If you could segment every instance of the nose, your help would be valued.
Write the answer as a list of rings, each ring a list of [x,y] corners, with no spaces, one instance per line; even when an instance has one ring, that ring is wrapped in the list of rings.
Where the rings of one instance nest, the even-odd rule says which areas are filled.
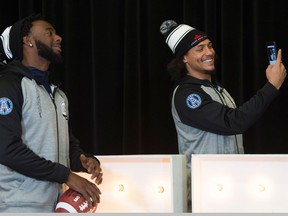
[[[55,35],[55,41],[59,43],[61,43],[62,39],[62,37],[58,35]]]
[[[208,55],[214,55],[214,49],[211,47],[206,46],[205,49],[205,54]]]

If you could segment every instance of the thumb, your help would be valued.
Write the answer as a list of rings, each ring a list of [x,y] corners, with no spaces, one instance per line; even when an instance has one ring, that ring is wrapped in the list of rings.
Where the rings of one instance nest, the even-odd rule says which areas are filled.
[[[283,50],[279,49],[277,55],[276,64],[280,65],[282,61],[282,51]]]
[[[86,163],[88,160],[88,158],[83,154],[81,154],[80,157],[80,159],[82,163]]]

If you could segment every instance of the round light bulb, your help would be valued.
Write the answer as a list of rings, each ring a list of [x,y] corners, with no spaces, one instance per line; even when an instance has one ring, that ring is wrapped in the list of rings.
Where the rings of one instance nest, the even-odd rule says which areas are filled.
[[[157,192],[160,193],[164,193],[164,187],[162,186],[158,186],[157,190],[158,188]]]
[[[258,187],[258,191],[261,192],[265,191],[265,186],[261,184],[259,184]]]
[[[224,188],[225,187],[221,184],[217,184],[216,187],[217,185],[217,190],[220,191],[222,191]]]
[[[124,189],[124,185],[120,184],[118,186],[117,184],[114,188],[115,191],[122,192]]]

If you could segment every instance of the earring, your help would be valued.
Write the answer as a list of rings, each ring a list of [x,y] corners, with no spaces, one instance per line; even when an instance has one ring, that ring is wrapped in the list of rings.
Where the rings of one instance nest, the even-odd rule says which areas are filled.
[[[34,45],[31,43],[28,45],[31,47]]]

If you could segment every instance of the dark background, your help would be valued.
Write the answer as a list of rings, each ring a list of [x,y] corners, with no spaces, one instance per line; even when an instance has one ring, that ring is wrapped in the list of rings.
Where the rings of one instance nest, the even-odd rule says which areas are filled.
[[[64,60],[63,64],[53,67],[53,76],[63,83],[61,88],[65,91],[70,101],[70,115],[75,136],[80,139],[82,148],[89,152],[97,155],[140,154],[177,154],[176,132],[170,111],[170,96],[173,84],[166,70],[166,66],[173,57],[171,52],[158,30],[163,20],[172,19],[179,23],[185,23],[207,33],[213,38],[214,46],[219,58],[217,67],[218,71],[217,77],[235,99],[236,103],[240,105],[254,95],[266,82],[265,71],[268,63],[265,45],[266,41],[275,40],[279,48],[283,48],[283,62],[288,66],[288,27],[288,8],[286,0],[148,0],[10,0],[1,2],[0,13],[0,31],[32,12],[42,12],[54,25],[58,33],[63,39],[62,45]],[[247,154],[288,154],[288,88],[287,80],[281,90],[281,95],[271,105],[263,117],[244,134],[244,143]]]

